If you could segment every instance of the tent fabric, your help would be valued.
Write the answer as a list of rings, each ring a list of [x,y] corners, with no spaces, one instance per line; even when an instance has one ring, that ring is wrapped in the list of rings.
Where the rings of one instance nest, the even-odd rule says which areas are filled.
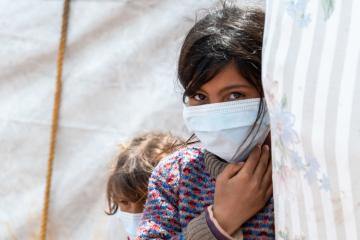
[[[105,184],[119,144],[137,134],[152,131],[170,132],[185,138],[190,136],[183,124],[181,87],[177,84],[176,66],[181,44],[186,33],[198,18],[206,14],[206,10],[218,4],[218,0],[186,0],[180,1],[161,0],[71,0],[68,38],[63,73],[63,89],[60,113],[60,123],[53,176],[47,239],[126,239],[118,218],[106,216]],[[63,7],[63,0],[0,0],[0,195],[0,239],[39,239],[40,226],[51,126],[51,114],[55,87],[56,59],[60,35],[61,18]],[[251,1],[246,0],[237,2],[262,4],[261,0]]]
[[[322,1],[294,0],[288,1],[272,0],[267,2],[266,13],[267,11],[263,55],[263,82],[270,111],[272,134],[273,169],[276,233],[277,239],[359,239],[360,235],[360,110],[357,103],[357,95],[360,91],[360,34],[358,30],[360,2],[355,0],[343,1],[326,0]]]
[[[175,1],[145,0],[141,1],[109,0],[94,1],[90,0],[71,1],[69,29],[63,76],[63,91],[60,113],[60,124],[52,185],[48,231],[48,239],[125,239],[123,231],[117,218],[106,216],[105,185],[106,179],[118,149],[117,145],[139,133],[151,131],[162,131],[188,137],[182,121],[181,89],[176,83],[176,66],[179,50],[184,36],[194,22],[196,13],[203,14],[197,10],[213,7],[216,2],[211,0],[189,1]],[[43,202],[46,168],[50,136],[51,112],[55,87],[56,57],[59,41],[63,1],[43,1],[29,0],[23,1],[1,0],[0,5],[0,133],[0,239],[39,239],[41,213]]]

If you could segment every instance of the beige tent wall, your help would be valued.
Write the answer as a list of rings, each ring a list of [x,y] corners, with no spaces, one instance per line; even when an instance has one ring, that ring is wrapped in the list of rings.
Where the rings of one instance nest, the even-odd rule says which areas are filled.
[[[152,130],[168,131],[186,136],[181,117],[180,93],[176,85],[176,60],[182,37],[193,22],[195,10],[212,6],[216,1],[164,1],[78,0],[72,2],[69,37],[64,70],[64,92],[61,111],[61,124],[54,173],[48,239],[119,239],[123,234],[117,220],[104,215],[105,202],[104,193],[106,175],[116,151],[116,145],[136,133]],[[355,100],[359,90],[359,33],[357,26],[360,8],[358,1],[268,1],[263,76],[273,123],[274,175],[277,239],[355,239],[359,238],[360,206],[359,172],[360,114]],[[62,1],[52,0],[0,0],[0,198],[0,239],[38,239],[48,148],[50,116],[54,87],[56,52],[59,36]]]
[[[48,239],[124,239],[120,223],[116,218],[105,216],[105,182],[111,162],[116,153],[117,144],[137,133],[155,130],[167,131],[188,137],[182,122],[180,89],[176,84],[176,61],[183,37],[193,22],[197,10],[214,6],[215,0],[183,1],[137,0],[133,1],[113,0],[76,0],[71,2],[69,36],[64,68],[64,84],[58,141],[54,170],[50,209]],[[63,0],[0,0],[0,194],[0,239],[38,239],[44,188],[56,67],[56,56],[59,38]]]
[[[138,133],[156,130],[167,131],[177,135],[189,136],[184,127],[181,114],[182,109],[180,87],[176,84],[176,64],[183,37],[194,22],[196,12],[200,17],[204,14],[203,10],[216,5],[218,0],[185,0],[181,1],[163,0],[72,0],[63,78],[63,96],[61,104],[60,124],[51,195],[48,239],[125,239],[118,218],[105,216],[105,181],[119,143]],[[56,69],[56,60],[63,4],[63,0],[0,0],[0,239],[39,239],[39,233],[50,133],[50,127]],[[245,2],[262,3],[258,0]]]

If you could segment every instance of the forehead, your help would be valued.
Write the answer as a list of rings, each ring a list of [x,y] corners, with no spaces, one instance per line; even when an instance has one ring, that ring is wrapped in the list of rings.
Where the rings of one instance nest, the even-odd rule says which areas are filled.
[[[114,199],[117,201],[130,201],[130,200],[129,196],[128,196],[118,189],[117,188],[114,192]]]
[[[201,90],[206,91],[219,90],[232,85],[245,86],[250,87],[251,85],[239,72],[234,62],[231,62],[225,66],[218,74],[214,76],[211,80],[200,87]]]
[[[136,202],[141,198],[142,194],[142,192],[138,192],[133,189],[125,189],[115,188],[117,189],[113,189],[112,194],[113,194],[113,198],[115,202],[125,201],[132,202]],[[145,195],[146,197],[146,194]]]

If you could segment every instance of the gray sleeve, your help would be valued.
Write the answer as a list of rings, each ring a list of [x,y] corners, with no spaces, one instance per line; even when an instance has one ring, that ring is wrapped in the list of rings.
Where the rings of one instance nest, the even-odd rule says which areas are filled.
[[[200,240],[198,239],[205,240],[228,240],[230,239],[225,236],[217,229],[215,225],[211,220],[207,211],[207,209],[205,209],[205,210],[202,214],[195,218],[190,221],[185,231],[185,239],[188,240]]]

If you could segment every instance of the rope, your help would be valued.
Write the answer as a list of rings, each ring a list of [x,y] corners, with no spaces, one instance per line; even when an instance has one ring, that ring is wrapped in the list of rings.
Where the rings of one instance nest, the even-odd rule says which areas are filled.
[[[69,17],[70,4],[70,0],[64,0],[60,42],[58,50],[57,61],[57,67],[56,82],[54,100],[52,115],[52,120],[50,142],[50,146],[48,159],[47,166],[46,185],[44,197],[44,204],[42,212],[41,226],[40,237],[41,240],[46,240],[47,227],[48,221],[50,196],[52,175],[53,169],[53,165],[55,154],[59,116],[60,102],[61,98],[62,80],[62,75],[64,58],[66,43],[68,25]]]

